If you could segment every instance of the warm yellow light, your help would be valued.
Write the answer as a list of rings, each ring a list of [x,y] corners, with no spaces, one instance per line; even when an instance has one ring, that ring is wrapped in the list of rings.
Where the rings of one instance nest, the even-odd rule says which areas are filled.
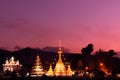
[[[16,62],[13,56],[9,59],[11,60],[6,60],[4,65],[3,63],[3,71],[6,72],[4,71],[8,70],[12,72],[14,70],[16,70],[17,71],[18,69],[19,71],[22,65],[20,65],[18,59]]]
[[[103,63],[100,63],[100,66],[103,66]]]
[[[85,70],[87,71],[89,69],[86,65]]]

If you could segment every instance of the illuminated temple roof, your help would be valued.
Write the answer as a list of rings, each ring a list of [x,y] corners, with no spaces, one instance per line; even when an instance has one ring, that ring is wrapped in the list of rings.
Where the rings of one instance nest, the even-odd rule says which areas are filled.
[[[3,64],[3,71],[6,72],[4,71],[8,70],[12,72],[14,70],[20,70],[20,69],[22,65],[20,65],[18,60],[15,61],[14,57],[12,56],[9,61],[8,58],[5,62],[5,64]]]

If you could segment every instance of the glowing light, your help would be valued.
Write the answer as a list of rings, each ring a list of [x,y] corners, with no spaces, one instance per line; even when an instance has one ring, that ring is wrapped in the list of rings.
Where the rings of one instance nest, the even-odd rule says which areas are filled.
[[[62,52],[61,45],[62,47],[61,41],[59,41],[59,45],[58,54],[58,60],[55,67],[54,71],[54,75],[57,76],[72,76],[73,73],[70,67],[70,65],[68,65],[68,69],[67,70],[62,60]]]
[[[4,65],[3,63],[3,70],[5,73],[7,69],[8,70],[12,72],[15,70],[16,71],[20,70],[22,65],[20,65],[18,59],[16,62],[13,56],[9,59],[11,60],[6,60]]]
[[[40,59],[39,55],[36,56],[35,64],[32,68],[32,70],[30,74],[32,75],[30,76],[42,76],[44,73],[42,65]]]
[[[100,63],[100,66],[103,66],[103,63]]]
[[[86,66],[85,69],[87,72],[89,68]]]
[[[54,72],[52,68],[52,65],[50,65],[50,67],[47,73],[45,74],[48,76],[54,76]]]
[[[62,56],[61,58],[62,53],[61,44],[61,40],[59,43],[59,48],[58,53],[59,57],[58,58],[58,62],[57,62],[55,67],[54,72],[56,76],[66,76],[66,72],[67,74],[65,66],[62,61]]]

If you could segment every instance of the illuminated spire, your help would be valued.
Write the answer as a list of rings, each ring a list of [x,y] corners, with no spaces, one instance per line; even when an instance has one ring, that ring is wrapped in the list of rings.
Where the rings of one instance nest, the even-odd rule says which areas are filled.
[[[61,51],[62,49],[62,42],[60,40],[58,46],[58,51]]]
[[[68,76],[72,76],[73,74],[72,70],[71,69],[70,64],[68,64],[67,75]]]
[[[54,76],[54,72],[52,68],[52,65],[50,63],[50,67],[46,74],[48,76]]]
[[[58,62],[61,62],[62,64],[62,43],[63,42],[59,41],[58,50],[58,56],[59,54]]]
[[[12,64],[15,64],[14,57],[12,56],[9,61],[11,65]]]
[[[39,54],[37,54],[34,66],[33,65],[32,70],[30,74],[32,75],[30,76],[41,76],[45,73],[44,72],[40,58]]]
[[[61,41],[59,41],[58,54],[59,58],[58,56],[58,61],[57,62],[54,70],[54,74],[57,76],[66,76],[66,68],[63,62],[62,61],[62,48],[61,50],[62,46]]]
[[[62,53],[62,43],[63,42],[59,41],[58,46],[58,54]]]

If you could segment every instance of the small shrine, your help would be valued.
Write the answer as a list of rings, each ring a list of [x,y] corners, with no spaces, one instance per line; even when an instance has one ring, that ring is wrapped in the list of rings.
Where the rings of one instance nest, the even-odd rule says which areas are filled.
[[[15,61],[14,57],[12,56],[9,61],[8,58],[5,62],[5,64],[3,64],[3,72],[10,71],[11,72],[15,71],[19,71],[20,70],[22,65],[20,65],[18,60]]]
[[[72,71],[69,63],[67,70],[67,76],[72,76],[73,75],[73,71]]]
[[[45,73],[44,72],[41,61],[39,55],[37,55],[36,58],[34,66],[33,65],[32,70],[30,74],[32,76],[41,76]]]
[[[54,76],[54,72],[52,68],[52,65],[50,65],[50,67],[48,71],[46,73],[47,76]]]

